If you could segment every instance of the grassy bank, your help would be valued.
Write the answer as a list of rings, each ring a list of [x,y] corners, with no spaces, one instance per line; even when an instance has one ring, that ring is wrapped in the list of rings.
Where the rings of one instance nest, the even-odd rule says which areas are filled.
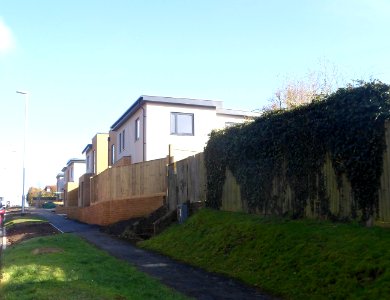
[[[142,247],[154,250],[211,271],[226,274],[258,287],[275,295],[291,299],[360,299],[386,299],[390,293],[390,230],[381,228],[365,228],[355,224],[343,224],[306,220],[286,220],[203,209],[188,220],[185,224],[173,226],[159,236],[138,244]]]
[[[74,235],[68,234],[61,234],[48,237],[35,238],[21,243],[9,248],[3,252],[3,259],[2,278],[0,286],[0,298],[5,300],[42,299],[185,299],[184,297],[162,285],[155,280],[137,271],[128,264],[118,260],[93,247]]]

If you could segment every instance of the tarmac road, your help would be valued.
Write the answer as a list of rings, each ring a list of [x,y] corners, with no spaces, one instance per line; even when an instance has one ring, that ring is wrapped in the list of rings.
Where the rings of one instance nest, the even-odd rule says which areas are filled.
[[[154,277],[164,284],[190,297],[203,300],[222,299],[276,299],[276,298],[266,295],[256,289],[247,286],[235,280],[207,272],[201,269],[190,266],[173,260],[167,257],[138,248],[131,244],[125,241],[117,239],[100,231],[98,226],[83,224],[66,218],[62,215],[58,215],[50,211],[42,209],[37,209],[29,211],[33,214],[37,214],[45,218],[61,231],[63,232],[76,234],[108,253],[135,266],[137,269]]]

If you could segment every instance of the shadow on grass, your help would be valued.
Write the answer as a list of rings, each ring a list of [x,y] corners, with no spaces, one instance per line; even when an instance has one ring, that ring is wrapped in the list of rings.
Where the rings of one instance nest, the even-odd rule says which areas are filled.
[[[164,286],[158,282],[135,270],[132,266],[120,261],[93,247],[74,235],[68,234],[62,234],[49,237],[32,239],[9,248],[4,253],[3,277],[0,287],[0,293],[6,299],[144,299],[186,299],[186,298]],[[36,249],[55,248],[62,251],[47,253]]]

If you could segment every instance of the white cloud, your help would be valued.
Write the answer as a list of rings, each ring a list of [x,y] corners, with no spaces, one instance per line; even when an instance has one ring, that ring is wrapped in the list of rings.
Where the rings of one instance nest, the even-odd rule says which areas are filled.
[[[13,50],[14,46],[14,39],[11,31],[3,21],[0,17],[0,54],[5,53],[7,53]]]

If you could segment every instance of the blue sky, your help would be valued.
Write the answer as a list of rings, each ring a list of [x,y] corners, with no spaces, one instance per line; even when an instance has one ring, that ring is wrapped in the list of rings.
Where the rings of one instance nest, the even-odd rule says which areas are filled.
[[[300,78],[310,70],[316,70],[321,60],[330,61],[347,80],[376,78],[390,84],[390,17],[390,0],[339,0],[297,1],[228,0],[114,1],[90,0],[44,1],[0,0],[0,97],[2,145],[0,152],[2,159],[1,177],[20,184],[21,172],[9,177],[10,169],[19,168],[23,138],[24,103],[23,96],[15,93],[16,89],[30,92],[28,125],[27,172],[27,184],[41,187],[55,183],[55,177],[70,157],[82,157],[81,152],[97,132],[108,132],[109,128],[141,94],[223,100],[226,108],[253,110],[263,107],[286,78]]]

